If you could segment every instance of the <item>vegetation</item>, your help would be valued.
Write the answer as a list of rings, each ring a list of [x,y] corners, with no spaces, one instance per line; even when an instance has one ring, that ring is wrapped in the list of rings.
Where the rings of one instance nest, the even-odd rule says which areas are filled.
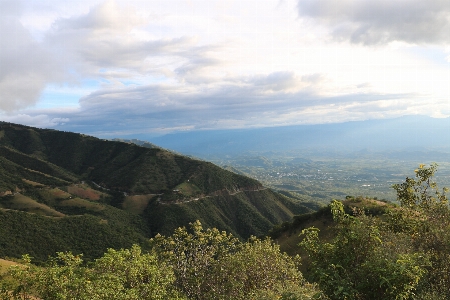
[[[0,122],[0,217],[1,221],[0,256],[18,257],[28,252],[35,261],[41,261],[58,251],[72,251],[77,254],[83,253],[85,259],[90,260],[100,257],[108,248],[128,248],[135,243],[146,249],[146,241],[158,233],[169,234],[179,227],[199,219],[205,227],[226,230],[244,241],[252,235],[263,236],[274,225],[288,220],[296,214],[312,211],[292,198],[277,194],[264,188],[258,181],[220,168],[210,163],[185,157],[156,147],[145,148],[130,143],[107,141],[75,133],[41,129]]]
[[[334,238],[327,240],[319,239],[319,230],[313,227],[302,230],[303,238],[300,244],[307,254],[308,260],[308,270],[305,274],[306,278],[319,284],[320,288],[332,299],[448,299],[450,295],[449,265],[450,259],[450,212],[445,193],[447,189],[439,190],[433,178],[437,165],[428,166],[422,165],[416,171],[415,178],[407,178],[404,183],[394,185],[401,207],[390,205],[383,217],[366,215],[363,210],[355,209],[352,214],[346,213],[341,202],[333,201],[330,206],[333,218],[336,224]]]
[[[180,156],[159,148],[147,148],[125,143],[106,141],[77,134],[0,123],[0,257],[16,258],[27,252],[21,262],[4,273],[9,262],[1,261],[0,299],[356,299],[450,299],[450,210],[447,197],[448,188],[440,189],[435,181],[436,165],[420,165],[413,177],[393,186],[399,205],[364,197],[347,196],[345,201],[333,200],[330,205],[312,213],[319,206],[295,200],[303,198],[302,190],[293,184],[292,189],[279,194],[265,188],[258,181],[222,169],[212,164]],[[280,246],[263,237],[272,228],[269,235],[278,241]],[[264,159],[253,164],[269,163]],[[192,224],[189,230],[180,225]],[[290,181],[286,179],[281,185],[285,187]]]
[[[34,297],[44,299],[206,299],[326,299],[316,286],[306,282],[298,270],[298,258],[292,258],[280,252],[278,247],[269,240],[260,240],[252,237],[248,242],[243,242],[229,234],[213,229],[204,230],[199,222],[193,222],[189,231],[185,228],[179,228],[170,236],[166,237],[158,235],[152,241],[152,249],[145,253],[137,244],[128,249],[116,250],[110,249],[100,258],[89,264],[84,263],[81,256],[74,255],[70,252],[58,253],[56,257],[49,260],[46,266],[40,267],[32,265],[28,256],[24,256],[21,265],[12,266],[0,288],[0,296],[4,299],[30,299]]]

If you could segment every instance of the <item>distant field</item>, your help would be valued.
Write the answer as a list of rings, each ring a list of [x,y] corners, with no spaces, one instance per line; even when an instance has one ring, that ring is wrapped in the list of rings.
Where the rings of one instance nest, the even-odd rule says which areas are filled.
[[[148,206],[149,201],[157,195],[151,194],[147,195],[140,195],[128,196],[126,197],[124,202],[123,203],[123,209],[130,212],[137,214],[142,214],[147,206]]]
[[[408,159],[391,159],[378,156],[372,157],[357,157],[353,158],[343,157],[333,158],[331,153],[329,157],[315,157],[310,154],[281,154],[262,156],[251,155],[228,159],[216,160],[215,163],[225,166],[231,166],[243,173],[258,180],[268,187],[297,194],[300,198],[317,201],[326,205],[333,199],[344,199],[346,195],[375,197],[392,201],[396,201],[396,194],[391,185],[404,182],[405,178],[414,176],[414,170],[422,163],[429,164],[434,161]],[[450,161],[437,161],[439,166],[435,179],[440,187],[450,187]]]
[[[92,200],[99,200],[103,194],[104,193],[102,193],[91,188],[86,185],[75,184],[67,187],[67,192],[78,197],[87,199]]]

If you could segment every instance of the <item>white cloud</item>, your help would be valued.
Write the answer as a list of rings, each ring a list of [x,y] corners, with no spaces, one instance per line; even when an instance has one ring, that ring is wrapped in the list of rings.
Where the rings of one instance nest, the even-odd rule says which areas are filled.
[[[450,2],[446,0],[431,0],[427,1],[419,0],[343,0],[339,1],[331,0],[298,0],[298,11],[300,16],[309,17],[330,28],[331,34],[335,39],[349,41],[353,43],[360,43],[368,45],[389,43],[395,41],[402,41],[414,44],[448,44],[450,40]]]
[[[41,44],[33,40],[29,32],[22,25],[19,20],[21,11],[19,2],[9,1],[0,1],[0,8],[0,110],[10,111],[28,106],[37,102],[41,91],[49,81],[55,80],[59,73],[59,69],[56,64],[52,61],[50,52]]]
[[[145,133],[149,129],[159,132],[164,132],[185,129],[237,128],[248,127],[287,125],[310,123],[337,122],[345,118],[353,120],[385,115],[401,115],[401,109],[405,109],[411,105],[411,99],[418,95],[376,94],[351,94],[329,97],[312,92],[318,86],[289,74],[276,74],[261,75],[222,85],[207,89],[200,89],[196,86],[158,85],[144,86],[132,88],[110,89],[95,92],[81,99],[79,109],[65,113],[53,111],[38,111],[42,115],[47,115],[49,119],[58,118],[67,118],[71,121],[56,128],[90,133],[102,136],[112,135],[116,132],[124,132]],[[300,85],[305,85],[304,89],[292,91],[291,84],[294,79]],[[366,112],[370,108],[372,112]]]
[[[108,0],[77,1],[41,0],[17,2],[0,0],[0,47],[0,109],[11,113],[1,116],[19,120],[82,132],[98,133],[160,131],[202,128],[247,127],[329,122],[384,117],[415,113],[438,115],[448,113],[450,67],[446,59],[448,52],[448,17],[450,5],[443,1],[426,1],[348,0],[339,1],[323,0],[224,1]]]
[[[68,118],[52,118],[47,115],[43,114],[34,115],[22,114],[17,114],[15,115],[6,115],[2,116],[2,120],[6,122],[14,123],[19,124],[27,124],[25,125],[41,128],[45,128],[61,126],[65,125],[66,123],[70,121]]]

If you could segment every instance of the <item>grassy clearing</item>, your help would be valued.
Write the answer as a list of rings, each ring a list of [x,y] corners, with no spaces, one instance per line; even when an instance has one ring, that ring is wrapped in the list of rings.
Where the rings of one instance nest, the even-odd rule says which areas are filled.
[[[149,195],[139,195],[129,196],[125,197],[125,199],[123,203],[123,209],[127,211],[131,212],[135,214],[142,214],[148,205],[149,201],[157,195],[151,194],[147,194]]]
[[[175,189],[179,190],[179,192],[185,196],[191,196],[196,195],[201,193],[201,190],[196,186],[195,185],[188,182],[186,182],[179,184]]]
[[[33,186],[46,186],[40,183],[25,179],[22,179],[24,182]]]
[[[87,200],[79,198],[75,198],[71,199],[67,199],[60,202],[60,205],[63,206],[79,207],[84,208],[88,210],[95,211],[99,211],[104,210],[104,206],[100,204],[91,202]]]
[[[72,195],[58,188],[51,188],[53,189],[48,188],[47,189],[43,189],[39,190],[39,194],[44,198],[53,201],[61,199],[67,199],[71,197]]]
[[[78,197],[95,201],[100,199],[103,194],[104,196],[104,194],[89,187],[89,186],[81,184],[75,184],[67,187],[67,192]]]
[[[19,264],[17,263],[12,261],[1,259],[0,260],[0,275],[2,275],[6,273],[10,266]]]
[[[44,204],[38,202],[30,198],[19,193],[17,193],[9,199],[9,204],[7,208],[12,209],[34,213],[47,216],[56,217],[64,217],[65,215],[55,210]]]

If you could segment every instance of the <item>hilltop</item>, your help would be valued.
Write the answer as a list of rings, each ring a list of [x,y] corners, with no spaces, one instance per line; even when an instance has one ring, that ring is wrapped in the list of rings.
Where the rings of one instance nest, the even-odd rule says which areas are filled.
[[[306,205],[313,206],[271,191],[255,180],[223,169],[211,163],[186,157],[155,147],[143,147],[130,143],[104,140],[76,133],[37,128],[2,122],[0,128],[0,218],[2,225],[0,237],[0,256],[19,256],[26,252],[40,259],[59,251],[83,252],[86,258],[99,256],[108,248],[130,247],[133,243],[144,245],[146,240],[157,233],[165,234],[180,226],[187,226],[189,222],[200,220],[205,227],[217,227],[244,239],[252,235],[265,235],[272,226],[291,219],[293,215],[312,211]]]

